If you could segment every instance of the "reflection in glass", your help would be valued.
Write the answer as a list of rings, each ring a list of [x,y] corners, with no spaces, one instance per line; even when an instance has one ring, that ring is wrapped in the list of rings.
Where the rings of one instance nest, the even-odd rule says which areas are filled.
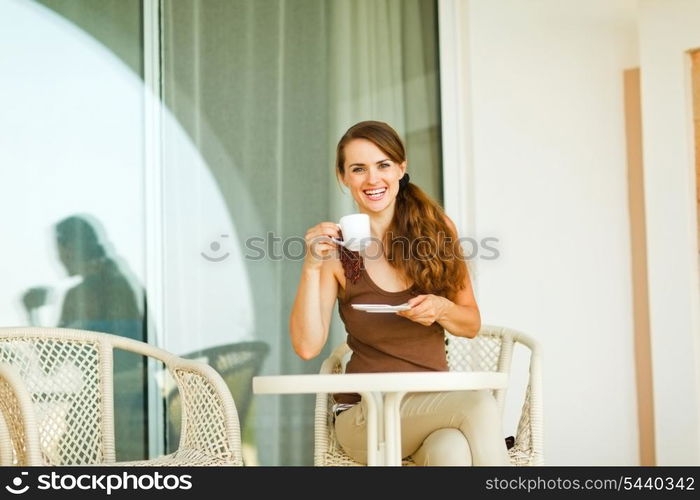
[[[0,58],[0,95],[5,98],[0,126],[4,139],[0,162],[8,168],[1,184],[2,233],[10,235],[3,250],[0,323],[5,325],[34,324],[90,329],[143,340],[145,307],[142,284],[145,275],[144,240],[143,82],[140,72],[143,58],[141,0],[47,0],[0,2],[0,46],[7,49]],[[125,355],[114,360],[117,459],[145,457],[145,422],[142,360]]]
[[[91,217],[74,215],[61,220],[54,228],[59,259],[69,276],[81,278],[80,282],[68,290],[63,299],[58,326],[114,334],[141,341],[145,341],[144,316],[139,306],[143,292],[137,294],[131,283],[134,279],[112,250],[101,226],[97,220]],[[116,449],[118,459],[123,460],[146,458],[145,407],[145,369],[143,357],[117,350],[114,361],[115,390],[114,388]],[[36,309],[43,306],[50,293],[49,287],[42,286],[32,288],[23,294],[22,301],[27,311],[31,324],[36,324]]]

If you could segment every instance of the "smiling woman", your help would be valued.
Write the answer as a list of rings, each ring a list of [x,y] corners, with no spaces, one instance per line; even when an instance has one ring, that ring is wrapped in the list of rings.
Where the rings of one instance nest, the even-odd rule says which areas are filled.
[[[334,245],[340,236],[338,226],[331,222],[321,222],[306,232],[307,256],[290,318],[291,345],[302,359],[314,358],[326,343],[332,311],[336,298],[352,355],[345,368],[346,373],[447,371],[444,330],[458,336],[474,337],[481,326],[480,316],[454,226],[439,205],[408,179],[404,144],[393,128],[384,122],[364,121],[352,126],[341,138],[337,146],[336,175],[349,190],[360,212],[369,216],[372,244],[355,252]],[[507,465],[509,461],[501,435],[499,411],[495,400],[488,391],[463,391],[448,393],[410,393],[401,408],[402,458],[411,455],[417,463],[425,465]],[[345,452],[357,461],[367,463],[367,424],[365,403],[358,394],[334,394],[336,405],[335,433]],[[439,253],[424,259],[420,243],[427,240],[436,245]],[[409,254],[392,252],[396,238],[408,241]],[[404,304],[409,307],[372,309],[372,305],[387,304],[394,306]]]

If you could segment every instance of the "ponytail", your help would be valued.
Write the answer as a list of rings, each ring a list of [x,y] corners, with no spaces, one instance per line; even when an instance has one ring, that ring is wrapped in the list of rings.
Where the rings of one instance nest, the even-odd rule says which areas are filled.
[[[411,280],[416,291],[444,296],[452,300],[462,288],[467,277],[467,270],[458,236],[447,222],[444,210],[419,187],[409,182],[398,192],[393,220],[385,236],[384,247],[388,262]]]

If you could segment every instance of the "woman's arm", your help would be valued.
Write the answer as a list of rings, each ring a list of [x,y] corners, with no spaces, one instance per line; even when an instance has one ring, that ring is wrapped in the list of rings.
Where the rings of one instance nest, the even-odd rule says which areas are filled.
[[[337,227],[332,223],[321,223],[308,231],[306,237],[307,251],[297,292],[290,316],[289,325],[291,341],[294,350],[300,357],[306,360],[313,358],[319,354],[327,340],[333,306],[337,297],[338,289],[338,283],[335,276],[334,270],[338,265],[338,260],[332,254],[336,251],[335,244],[325,237],[338,237]]]

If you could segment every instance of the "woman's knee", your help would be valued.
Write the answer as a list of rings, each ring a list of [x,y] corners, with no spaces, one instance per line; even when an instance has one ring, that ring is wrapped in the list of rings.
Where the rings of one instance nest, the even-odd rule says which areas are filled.
[[[412,456],[418,465],[429,466],[463,466],[472,464],[471,451],[468,442],[463,433],[457,429],[451,428],[444,428],[435,431],[428,435],[420,447]]]

